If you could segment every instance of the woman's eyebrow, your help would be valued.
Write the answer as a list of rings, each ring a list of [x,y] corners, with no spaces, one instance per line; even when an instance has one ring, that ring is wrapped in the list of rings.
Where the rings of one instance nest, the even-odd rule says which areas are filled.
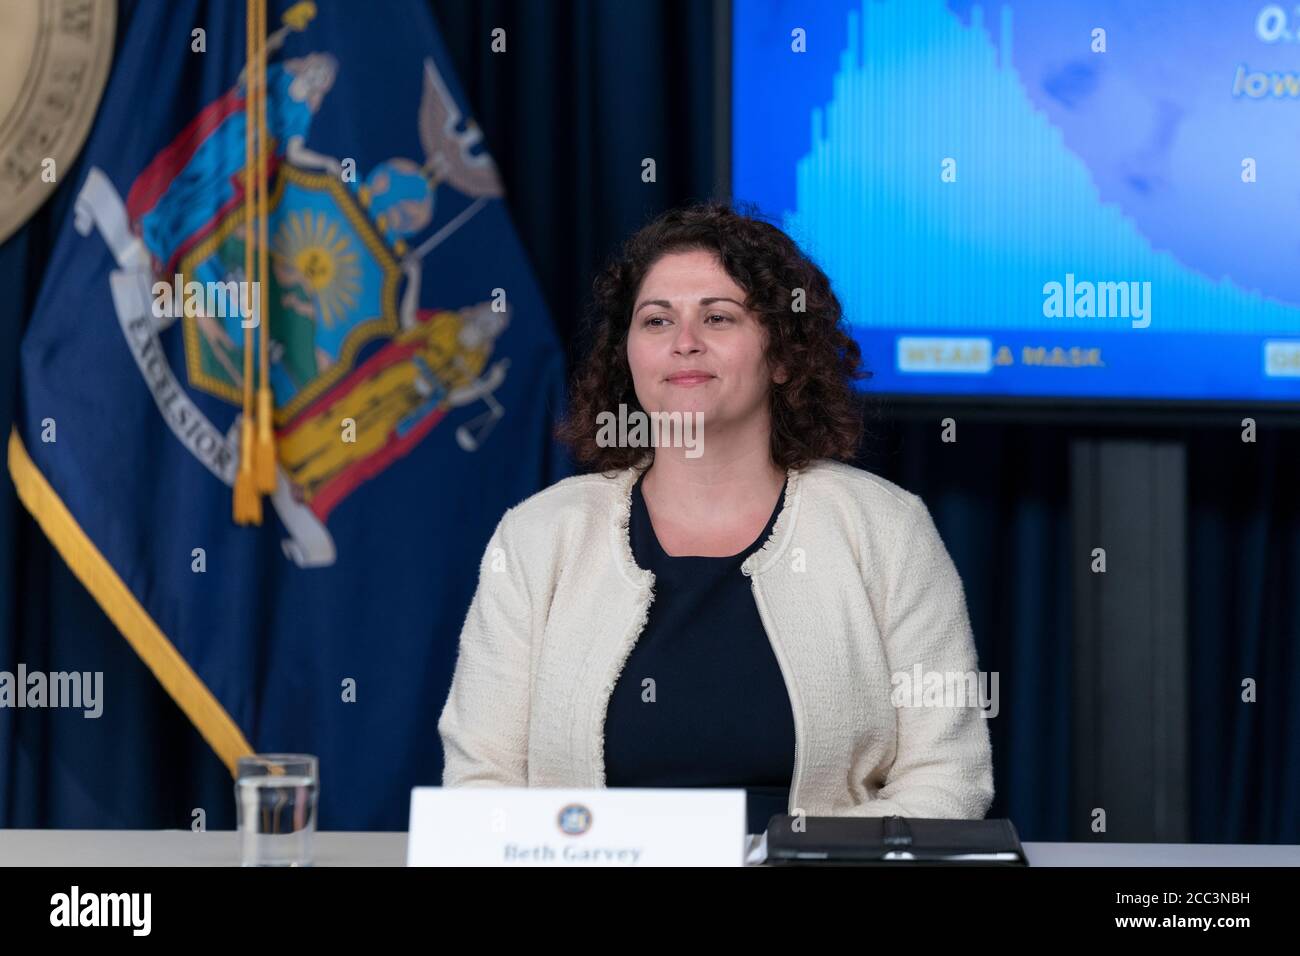
[[[654,300],[646,300],[642,302],[634,309],[634,313],[649,305],[655,305],[671,309],[672,307],[669,301],[661,299],[656,299]]]
[[[719,297],[703,297],[699,300],[699,304],[707,306],[717,302],[730,302],[743,309],[745,305],[730,297],[721,296]],[[671,309],[672,305],[668,300],[658,299],[653,300],[646,300],[639,304],[633,312],[639,311],[646,306],[653,305]]]

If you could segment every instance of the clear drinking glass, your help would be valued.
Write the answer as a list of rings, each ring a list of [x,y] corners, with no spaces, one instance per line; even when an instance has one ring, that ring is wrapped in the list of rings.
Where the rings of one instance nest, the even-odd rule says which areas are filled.
[[[312,839],[315,831],[319,779],[317,757],[305,754],[259,754],[238,758],[235,788],[236,807],[242,866],[310,866],[312,862]]]

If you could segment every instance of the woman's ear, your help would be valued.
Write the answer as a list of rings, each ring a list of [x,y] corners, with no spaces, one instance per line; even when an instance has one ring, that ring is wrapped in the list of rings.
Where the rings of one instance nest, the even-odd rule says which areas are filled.
[[[778,365],[773,373],[772,380],[777,385],[785,384],[789,379],[789,375],[783,365]]]

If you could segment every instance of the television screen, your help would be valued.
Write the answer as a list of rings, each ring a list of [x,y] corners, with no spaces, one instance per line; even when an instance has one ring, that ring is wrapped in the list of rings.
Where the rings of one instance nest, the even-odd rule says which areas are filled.
[[[873,376],[866,387],[890,394],[1146,400],[1291,402],[1300,400],[1300,7],[1233,0],[1018,0],[982,4],[952,0],[734,0],[732,34],[732,196],[751,201],[793,235],[829,274]]]

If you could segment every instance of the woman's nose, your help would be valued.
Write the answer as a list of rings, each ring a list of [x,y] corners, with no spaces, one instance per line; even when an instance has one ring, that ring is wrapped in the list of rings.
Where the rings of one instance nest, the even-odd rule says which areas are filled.
[[[674,341],[674,352],[678,354],[694,353],[702,350],[702,342],[693,329],[687,323],[679,326]]]

